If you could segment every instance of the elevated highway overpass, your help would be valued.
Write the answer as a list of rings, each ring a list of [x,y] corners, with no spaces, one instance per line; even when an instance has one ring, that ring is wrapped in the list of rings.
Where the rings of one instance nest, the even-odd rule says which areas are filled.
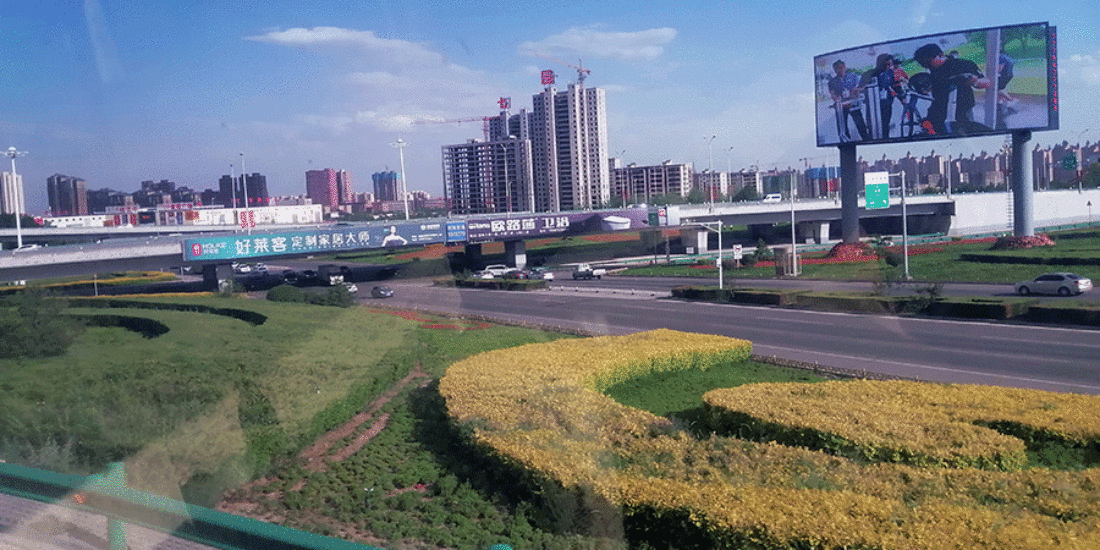
[[[463,244],[474,257],[479,255],[482,242],[504,242],[512,265],[526,264],[525,239],[616,231],[686,229],[690,239],[694,224],[721,220],[724,224],[760,227],[791,222],[791,203],[745,202],[554,213],[519,213],[461,218],[414,219],[409,221],[299,226],[264,226],[250,231],[206,226],[153,226],[86,228],[26,228],[21,231],[25,243],[48,245],[26,251],[0,250],[0,280],[28,279],[48,265],[59,274],[96,273],[129,269],[253,261],[431,243]],[[926,195],[906,197],[910,233],[959,235],[1012,231],[1012,197],[1010,193],[985,193],[962,195]],[[1037,192],[1035,196],[1035,219],[1039,228],[1091,221],[1091,205],[1100,206],[1100,190]],[[794,215],[799,242],[835,240],[843,213],[840,201],[828,199],[795,200]],[[897,234],[901,232],[901,207],[895,198],[888,209],[866,210],[860,198],[859,221],[865,234]],[[0,239],[9,248],[15,240],[15,229],[2,229]],[[706,251],[705,230],[696,230],[697,251]]]

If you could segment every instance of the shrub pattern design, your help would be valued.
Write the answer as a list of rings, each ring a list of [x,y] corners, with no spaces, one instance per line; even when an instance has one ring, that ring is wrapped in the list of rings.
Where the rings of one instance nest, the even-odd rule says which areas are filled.
[[[479,355],[452,365],[439,385],[450,415],[481,446],[496,458],[528,471],[562,530],[612,537],[625,517],[684,518],[714,548],[1038,549],[1057,548],[1100,548],[1100,468],[1061,472],[1044,468],[1022,468],[1021,443],[979,428],[961,427],[964,422],[1009,422],[1017,437],[1035,439],[1055,436],[1095,448],[1100,398],[998,388],[948,387],[963,412],[953,413],[956,425],[939,425],[931,412],[905,412],[910,416],[930,416],[907,427],[883,426],[896,439],[928,429],[917,442],[907,444],[851,428],[854,421],[899,414],[894,410],[876,410],[892,393],[901,406],[933,396],[939,387],[916,384],[910,389],[879,382],[851,386],[835,409],[869,400],[862,415],[834,418],[845,439],[875,449],[893,449],[943,465],[935,467],[851,459],[808,448],[720,436],[698,440],[675,428],[668,420],[618,404],[597,391],[616,382],[659,369],[706,368],[718,361],[741,361],[751,354],[751,342],[663,330],[646,333],[531,345]],[[733,411],[754,391],[753,412],[778,411],[798,399],[780,399],[778,389],[746,387],[746,395],[714,400],[715,405]],[[812,389],[800,386],[787,392],[801,391],[819,405],[832,388]],[[961,445],[951,452],[936,448],[940,436]],[[989,462],[990,469],[956,467],[970,462]]]

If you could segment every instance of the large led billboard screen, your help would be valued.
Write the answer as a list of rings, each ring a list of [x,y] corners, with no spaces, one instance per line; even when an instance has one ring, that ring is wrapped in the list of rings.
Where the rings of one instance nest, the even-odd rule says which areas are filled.
[[[1052,130],[1058,128],[1057,66],[1055,29],[1046,22],[968,30],[873,44],[815,56],[816,133],[818,146],[883,143],[1007,133],[1019,130]]]

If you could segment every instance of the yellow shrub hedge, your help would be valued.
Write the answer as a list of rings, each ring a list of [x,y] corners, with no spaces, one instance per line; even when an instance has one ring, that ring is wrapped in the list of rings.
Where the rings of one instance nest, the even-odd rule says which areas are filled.
[[[1072,472],[1031,469],[1005,472],[967,468],[926,468],[894,463],[863,464],[809,449],[723,437],[698,440],[672,429],[668,420],[617,403],[596,390],[656,370],[709,367],[723,360],[743,360],[752,352],[749,341],[663,330],[648,333],[536,344],[482,354],[452,365],[439,385],[451,416],[502,460],[527,469],[542,483],[543,495],[562,528],[614,535],[612,510],[684,512],[715,541],[730,541],[733,548],[752,540],[760,549],[789,547],[911,549],[997,549],[1100,548],[1100,469]],[[959,387],[957,418],[999,421],[1009,419],[1095,445],[1096,412],[1090,425],[1087,410],[1100,411],[1100,398],[1054,394],[997,388]],[[858,383],[856,396],[889,395],[888,383]],[[987,445],[1011,455],[1018,446],[990,435]],[[849,420],[862,422],[893,414],[870,410]],[[884,423],[897,440],[916,428]],[[943,432],[954,440],[969,441],[966,430]],[[927,442],[913,447],[931,456],[939,453]],[[909,389],[911,400],[937,386]],[[862,407],[848,393],[844,405]],[[1046,416],[1034,409],[1063,412]],[[966,452],[985,452],[982,444]],[[945,429],[930,424],[930,434]]]

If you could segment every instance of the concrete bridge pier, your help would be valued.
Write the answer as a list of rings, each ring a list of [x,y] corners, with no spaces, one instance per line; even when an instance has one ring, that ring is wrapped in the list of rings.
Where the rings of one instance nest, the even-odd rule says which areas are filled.
[[[826,221],[810,221],[806,222],[797,222],[796,227],[796,235],[799,241],[804,242],[808,242],[812,239],[815,244],[821,244],[828,241],[830,229],[830,222]]]
[[[506,263],[519,269],[523,269],[527,266],[526,248],[525,241],[520,240],[514,241],[505,241],[505,247]]]
[[[471,265],[478,266],[482,264],[483,257],[482,250],[482,245],[479,243],[476,244],[470,243],[465,244],[465,255],[466,259]]]
[[[202,270],[203,280],[205,288],[219,293],[232,291],[234,286],[234,273],[232,265],[227,263],[220,264],[202,264]]]
[[[685,227],[681,229],[681,243],[689,250],[693,248],[696,254],[704,253],[708,251],[708,230],[700,227]]]

